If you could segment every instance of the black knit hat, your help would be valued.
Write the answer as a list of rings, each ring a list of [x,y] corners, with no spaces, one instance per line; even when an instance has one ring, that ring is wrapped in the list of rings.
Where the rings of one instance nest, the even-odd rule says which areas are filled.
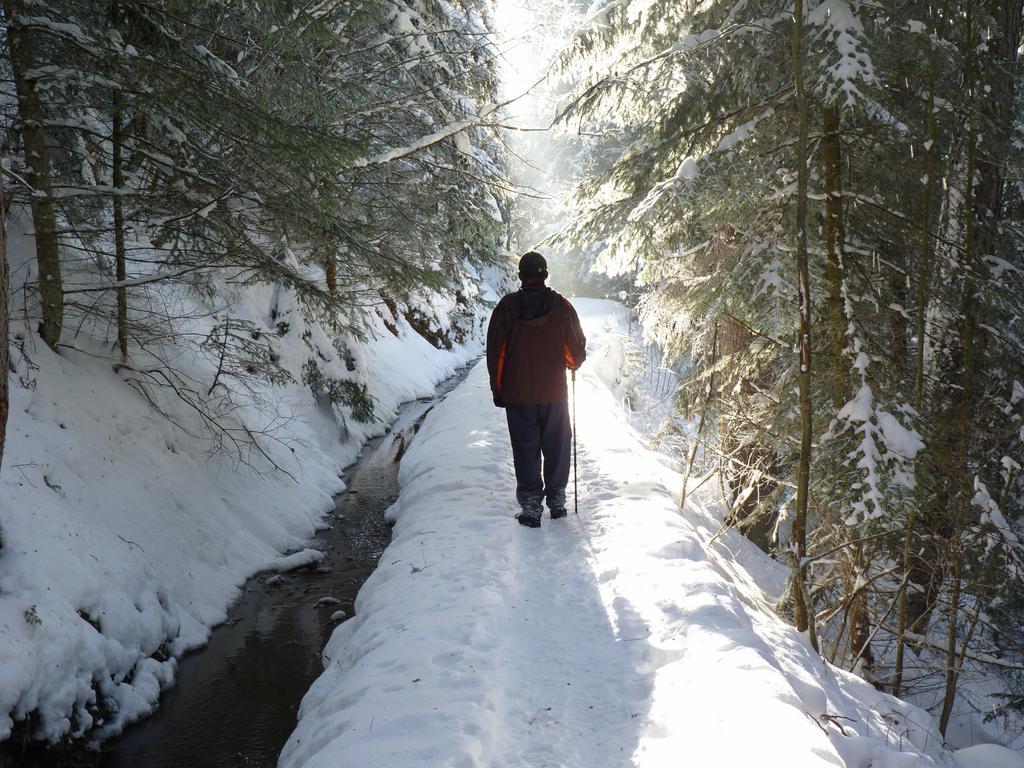
[[[538,277],[542,279],[546,279],[548,274],[546,261],[542,255],[534,251],[530,251],[522,256],[519,263],[519,276],[522,280],[528,277]]]

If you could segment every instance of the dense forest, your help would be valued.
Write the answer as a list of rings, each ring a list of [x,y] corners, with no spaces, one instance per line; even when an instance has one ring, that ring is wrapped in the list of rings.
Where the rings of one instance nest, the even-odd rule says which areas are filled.
[[[0,199],[5,221],[34,233],[27,258],[0,258],[0,371],[0,461],[10,388],[30,386],[35,343],[57,352],[98,340],[115,371],[169,419],[184,405],[203,424],[212,447],[254,465],[272,436],[255,433],[235,419],[270,387],[294,381],[280,359],[292,311],[329,329],[331,339],[303,334],[302,383],[345,419],[372,420],[374,403],[364,386],[326,371],[327,357],[348,358],[342,337],[364,335],[366,314],[383,306],[441,347],[459,341],[418,309],[441,293],[469,319],[488,309],[466,289],[485,267],[509,264],[509,251],[541,247],[582,285],[634,301],[647,340],[684,373],[669,427],[685,437],[682,507],[688,481],[704,475],[721,478],[730,525],[791,569],[790,587],[777,608],[825,659],[932,711],[944,733],[958,701],[1019,733],[1024,705],[1024,454],[1024,151],[1019,54],[1024,0],[939,0],[880,3],[863,0],[607,0],[590,8],[540,1],[533,10],[550,18],[572,10],[578,24],[545,71],[546,119],[559,155],[547,182],[515,178],[507,95],[499,91],[499,50],[488,0],[426,1],[231,0],[3,0],[3,176]],[[245,289],[267,285],[284,296],[273,334],[236,308]],[[545,184],[566,195],[556,211],[537,189]],[[206,360],[203,378],[181,360]]]
[[[961,678],[998,673],[1013,690],[989,718],[1020,708],[1021,630],[1022,402],[1024,395],[1020,83],[1021,2],[657,2],[645,3],[607,3],[585,20],[559,61],[576,85],[557,106],[556,123],[582,137],[573,215],[558,237],[576,246],[597,244],[597,269],[632,276],[644,290],[640,308],[648,338],[663,346],[669,359],[694,361],[692,375],[677,396],[678,408],[696,424],[689,464],[700,457],[724,477],[731,525],[793,567],[793,579],[784,610],[824,656],[896,694],[920,693],[946,729]]]
[[[35,258],[12,276],[10,311],[55,351],[82,335],[107,339],[122,372],[142,390],[169,390],[202,415],[219,442],[252,444],[253,436],[227,432],[221,416],[241,405],[231,400],[253,382],[278,382],[287,377],[265,332],[231,313],[238,287],[261,283],[293,291],[305,314],[338,331],[359,331],[361,311],[418,292],[455,291],[467,268],[496,262],[501,252],[502,165],[495,134],[482,125],[495,93],[494,59],[481,4],[432,4],[419,10],[389,3],[193,2],[19,2],[5,3],[5,205],[31,210]],[[371,405],[357,387],[322,375],[312,352],[304,372],[308,384],[326,399],[368,417]],[[186,353],[217,361],[213,381],[188,381],[172,362]],[[28,355],[23,338],[15,332],[15,355]]]

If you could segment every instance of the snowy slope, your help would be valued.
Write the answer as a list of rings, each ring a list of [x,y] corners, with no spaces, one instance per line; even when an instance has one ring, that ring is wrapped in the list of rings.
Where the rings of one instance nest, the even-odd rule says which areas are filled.
[[[770,584],[778,570],[743,539],[729,531],[708,547],[719,525],[708,490],[698,492],[684,515],[677,511],[678,476],[631,428],[611,389],[622,310],[607,302],[578,300],[591,349],[578,383],[580,514],[533,530],[515,525],[514,480],[503,414],[491,405],[483,364],[429,416],[401,467],[394,539],[357,599],[355,617],[338,627],[324,653],[325,670],[302,702],[299,724],[279,759],[282,768],[455,766],[612,768],[621,766],[748,765],[903,767],[953,765],[930,716],[825,663],[774,612],[752,573]]]
[[[270,329],[286,318],[291,329],[274,343],[294,383],[266,389],[241,416],[249,426],[276,423],[264,450],[291,478],[256,459],[251,469],[229,454],[211,456],[201,428],[176,404],[180,428],[159,417],[113,367],[106,348],[81,336],[60,357],[40,343],[26,347],[32,362],[17,354],[7,448],[0,481],[0,528],[5,542],[0,552],[0,742],[10,735],[14,723],[32,715],[32,736],[49,739],[85,733],[104,722],[97,735],[109,735],[152,709],[161,689],[173,679],[178,654],[204,643],[247,577],[274,564],[283,553],[302,548],[343,486],[338,474],[371,435],[382,432],[402,401],[430,393],[434,385],[480,352],[480,333],[450,351],[436,349],[396,316],[397,337],[387,330],[382,317],[373,318],[368,341],[347,340],[352,356],[347,367],[319,325],[305,323],[293,299],[267,286],[241,292],[232,311]],[[370,424],[344,418],[317,403],[301,379],[301,365],[316,352],[321,364],[367,386],[379,420]],[[199,381],[209,374],[198,361],[181,361]],[[12,251],[26,250],[25,240],[14,239]]]

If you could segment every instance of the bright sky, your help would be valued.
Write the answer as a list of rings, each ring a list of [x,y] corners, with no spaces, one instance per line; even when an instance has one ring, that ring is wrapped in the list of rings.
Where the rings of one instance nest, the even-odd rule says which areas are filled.
[[[567,156],[565,138],[557,132],[545,132],[555,114],[554,93],[558,91],[558,75],[546,82],[537,85],[561,50],[572,37],[581,20],[580,8],[568,0],[496,0],[495,17],[496,44],[500,53],[501,100],[517,99],[503,110],[503,122],[510,127],[534,129],[508,131],[506,136],[514,157],[509,167],[511,179],[530,193],[518,200],[524,226],[517,236],[523,249],[532,247],[550,235],[565,220],[565,192],[574,170],[566,163],[571,161],[571,151]],[[557,280],[553,277],[551,283],[557,287]]]
[[[575,10],[564,0],[497,0],[495,17],[498,47],[502,54],[501,77],[503,99],[521,95],[542,77],[546,68],[570,36],[578,21]],[[546,111],[538,98],[529,98],[511,112],[517,115],[540,115]]]
[[[497,0],[495,16],[499,48],[502,52],[501,79],[503,92],[502,96],[506,98],[519,94],[535,80],[540,71],[541,57],[536,55],[530,39],[537,36],[531,32],[537,25],[534,13],[519,0]]]

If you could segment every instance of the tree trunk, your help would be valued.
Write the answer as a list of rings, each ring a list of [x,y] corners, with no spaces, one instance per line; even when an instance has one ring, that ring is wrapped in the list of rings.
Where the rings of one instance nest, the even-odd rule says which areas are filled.
[[[336,257],[333,253],[326,258],[325,267],[325,272],[326,286],[331,295],[336,294],[337,290],[337,262]]]
[[[885,373],[889,390],[893,392],[905,392],[909,372],[910,350],[908,342],[909,327],[904,308],[907,304],[908,295],[905,272],[895,267],[883,264],[891,300],[896,306],[887,309],[889,337],[888,341],[890,362]],[[885,244],[881,254],[883,259],[889,257],[898,258],[898,249],[889,252],[890,245]]]
[[[927,107],[927,138],[925,148],[925,167],[922,196],[915,317],[914,404],[918,413],[922,413],[924,392],[924,355],[926,344],[926,324],[927,310],[930,299],[930,277],[932,254],[931,224],[932,220],[932,194],[934,186],[937,127],[935,112],[935,93],[937,84],[939,60],[938,38],[944,25],[948,3],[944,3],[936,25],[936,31],[930,54]],[[905,521],[902,560],[905,577],[899,595],[897,614],[897,632],[893,679],[891,691],[893,695],[899,695],[902,682],[905,647],[905,634],[912,621],[907,592],[911,585],[923,587],[912,575],[912,544],[915,534],[916,514],[912,506]],[[919,615],[928,608],[926,604],[915,611]]]
[[[679,505],[681,511],[685,512],[685,505],[687,497],[688,485],[696,455],[706,419],[706,413],[715,394],[714,381],[714,370],[717,362],[718,348],[718,326],[716,325],[713,333],[711,354],[708,377],[708,381],[705,387],[705,396],[698,423],[697,429],[689,450],[681,487]]]
[[[0,472],[2,468],[6,431],[9,412],[9,377],[10,369],[9,346],[9,271],[7,258],[6,235],[6,218],[7,210],[4,180],[2,172],[4,157],[0,153]],[[3,546],[2,529],[0,531],[0,550]]]
[[[121,111],[121,101],[119,93],[115,90],[113,97],[112,134],[112,154],[113,220],[115,246],[116,280],[120,284],[127,280],[124,226],[123,201],[123,176],[122,167],[123,121]],[[122,361],[128,361],[128,331],[127,288],[121,285],[116,289],[117,307],[117,341]]]
[[[719,354],[723,362],[722,381],[719,390],[722,403],[719,433],[722,454],[732,460],[724,462],[723,473],[732,504],[729,520],[742,534],[765,552],[771,551],[771,536],[776,520],[776,515],[762,507],[762,500],[774,490],[776,484],[768,478],[775,464],[773,449],[747,427],[751,397],[756,388],[739,372],[739,366],[735,361],[750,350],[752,335],[750,330],[732,317],[726,316],[722,320],[718,333]]]
[[[60,339],[63,320],[63,290],[55,214],[51,190],[48,153],[44,132],[42,107],[36,91],[36,82],[30,75],[34,66],[30,34],[19,22],[19,17],[26,14],[23,0],[2,0],[6,20],[10,57],[17,96],[20,128],[29,172],[27,181],[34,188],[30,200],[34,228],[42,314],[40,333],[46,344],[55,350]]]
[[[799,407],[801,430],[801,439],[797,475],[796,509],[793,530],[793,567],[795,614],[797,631],[808,632],[811,644],[817,650],[815,618],[806,579],[806,533],[812,442],[811,359],[811,301],[807,233],[808,185],[808,117],[802,58],[803,1],[795,0],[792,45],[792,65],[798,112],[797,174],[798,178],[796,201],[796,267],[799,310]]]
[[[962,527],[968,520],[970,509],[971,474],[968,465],[972,427],[972,409],[974,394],[975,339],[977,306],[974,275],[980,267],[979,258],[978,221],[984,221],[983,202],[978,200],[975,187],[977,168],[977,76],[975,52],[976,43],[973,24],[973,5],[969,3],[966,10],[964,49],[966,53],[964,84],[967,96],[967,162],[963,194],[964,226],[964,279],[961,313],[961,386],[959,396],[956,471],[959,492],[954,502],[950,537],[953,554],[951,570],[952,590],[948,619],[947,645],[944,700],[939,724],[941,733],[945,734],[956,693],[957,667],[956,639],[959,626],[960,581],[963,555],[960,540]]]
[[[927,108],[927,141],[925,149],[925,163],[920,230],[918,274],[915,313],[915,332],[916,338],[914,378],[915,408],[920,412],[923,405],[924,383],[924,354],[926,343],[926,323],[927,309],[930,298],[930,276],[932,253],[931,225],[932,217],[932,194],[934,186],[937,125],[935,110],[935,95],[937,84],[939,61],[939,44],[937,38],[933,43],[930,55]],[[944,3],[941,15],[937,24],[936,39],[943,28],[948,3]],[[902,655],[902,645],[897,650],[898,660]]]
[[[954,561],[952,571],[952,590],[950,610],[950,623],[947,636],[946,671],[944,698],[939,724],[940,732],[945,735],[955,698],[958,668],[957,663],[956,640],[958,628],[959,608],[961,589],[961,569],[962,555],[958,551],[954,556]]]
[[[912,508],[905,523],[902,558],[904,574],[904,581],[900,588],[897,612],[897,642],[891,691],[892,695],[899,696],[902,681],[905,646],[905,635],[908,624],[907,599],[907,591],[909,584],[909,577],[912,537],[914,532],[915,516]]]
[[[747,484],[750,472],[745,443],[749,443],[749,438],[743,434],[742,418],[737,415],[744,409],[745,396],[750,388],[739,372],[738,360],[748,351],[752,340],[751,331],[731,316],[722,317],[721,323],[717,330],[722,367],[720,423],[719,429],[722,455],[736,459],[736,463],[724,461],[723,474],[731,508],[731,522],[742,529],[748,512],[746,503],[740,501],[737,509],[734,505],[738,495]]]
[[[914,408],[923,416],[925,400],[925,352],[927,344],[927,313],[931,298],[932,265],[934,254],[932,231],[935,205],[933,201],[938,173],[936,147],[939,138],[936,114],[936,92],[938,85],[940,58],[940,41],[946,26],[949,2],[944,0],[935,22],[929,61],[925,156],[925,167],[923,177],[914,326],[915,343],[914,358]],[[916,507],[912,507],[904,524],[902,563],[905,576],[899,595],[897,614],[897,632],[892,693],[898,696],[902,683],[906,635],[907,630],[920,631],[927,625],[937,591],[941,586],[940,556],[936,543],[943,525],[930,502],[924,501],[925,514],[923,519],[918,517]],[[919,523],[925,523],[923,535],[918,533]]]
[[[963,554],[960,539],[963,527],[969,519],[972,479],[968,463],[973,424],[972,411],[974,397],[976,312],[975,281],[970,274],[977,266],[978,257],[975,217],[971,212],[975,206],[974,183],[976,164],[976,130],[973,111],[969,117],[966,182],[964,195],[965,225],[965,265],[968,273],[964,282],[962,302],[961,359],[962,370],[957,442],[956,471],[958,479],[958,493],[953,503],[952,522],[950,539],[953,550],[952,575],[952,593],[948,617],[947,652],[945,668],[945,692],[939,727],[944,736],[956,694],[957,672],[956,638],[959,627],[960,582]],[[971,10],[967,10],[967,27],[971,27]],[[973,80],[968,80],[969,86],[973,91]]]
[[[840,409],[850,398],[849,369],[843,354],[846,344],[846,322],[842,292],[844,234],[842,179],[842,163],[839,108],[837,103],[825,107],[823,114],[823,135],[822,142],[824,191],[826,200],[825,211],[825,233],[827,256],[826,276],[828,287],[827,310],[828,344],[831,373],[831,393],[834,406]]]
[[[833,407],[837,410],[843,407],[851,397],[849,362],[845,358],[847,324],[843,294],[844,255],[845,235],[843,214],[842,167],[842,149],[840,127],[840,112],[838,102],[824,107],[822,114],[822,153],[825,208],[826,277],[828,292],[826,303],[827,347],[830,391]],[[863,573],[863,545],[859,544],[855,547],[849,582],[846,587],[852,595],[848,619],[849,633],[849,661],[854,668],[860,660],[869,658],[870,622],[865,592],[857,589],[857,581]]]
[[[849,623],[850,631],[850,658],[851,670],[861,666],[866,670],[870,670],[873,664],[873,655],[870,648],[871,628],[871,619],[869,611],[867,590],[858,588],[858,579],[865,577],[865,565],[864,544],[859,542],[855,548],[854,561],[854,571],[855,577],[848,588],[854,591],[850,611]]]

